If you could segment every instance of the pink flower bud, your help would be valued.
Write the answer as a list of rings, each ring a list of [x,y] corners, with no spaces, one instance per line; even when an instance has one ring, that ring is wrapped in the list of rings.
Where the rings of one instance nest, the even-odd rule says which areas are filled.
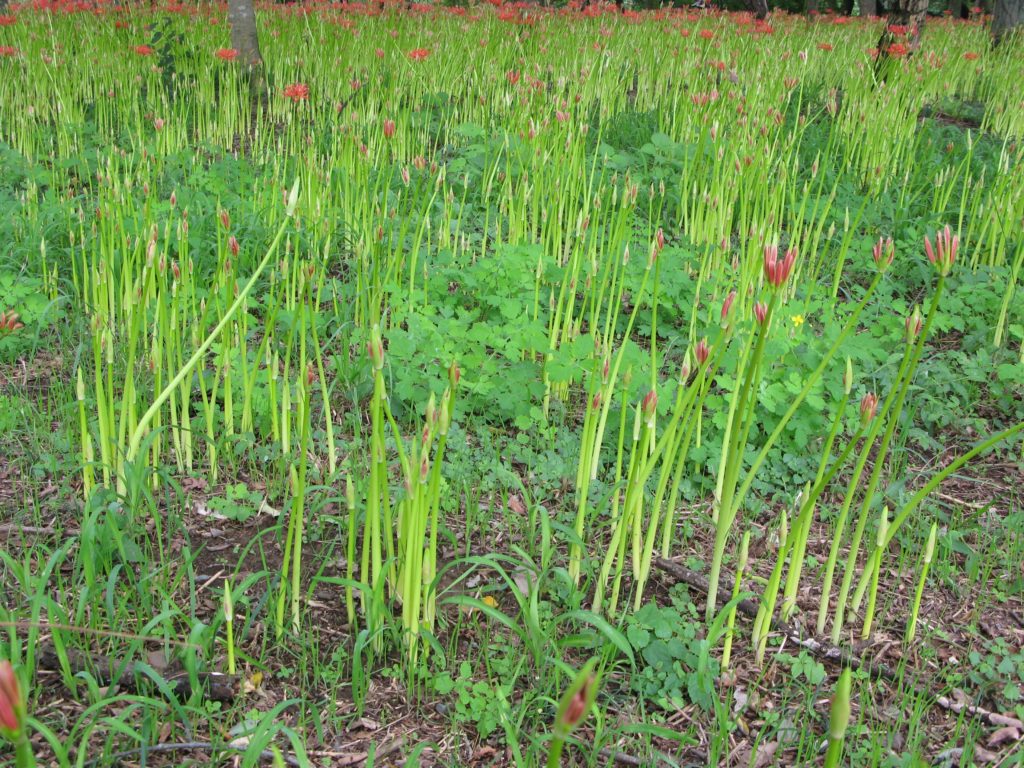
[[[736,298],[737,293],[732,289],[725,299],[722,306],[721,313],[721,321],[723,325],[726,324],[731,311],[732,306]]]
[[[642,408],[643,414],[648,426],[653,426],[657,408],[657,396],[656,391],[652,389],[647,393],[642,402]]]
[[[788,249],[781,261],[778,257],[778,248],[774,245],[767,245],[764,250],[764,270],[766,278],[770,285],[776,288],[782,287],[788,279],[797,255],[795,249]]]
[[[396,127],[394,120],[390,119],[385,119],[383,122],[383,133],[385,137],[389,139],[393,137],[395,133]]]
[[[228,243],[229,249],[233,257],[237,257],[239,253],[240,249],[239,243],[234,235],[230,235]]]
[[[703,366],[709,357],[710,349],[706,338],[702,338],[695,347],[694,354],[699,366]]]
[[[230,219],[229,215],[227,211],[222,209],[219,214],[221,223],[224,229],[226,230],[230,228]]]
[[[874,261],[879,269],[884,272],[892,262],[894,257],[894,244],[892,238],[880,238],[878,242],[874,245],[872,253]]]
[[[936,234],[935,250],[930,240],[926,235],[924,239],[925,251],[928,259],[936,268],[940,275],[948,275],[955,261],[959,243],[959,237],[952,234],[949,224]]]
[[[756,302],[753,309],[754,315],[759,325],[763,325],[767,316],[767,305],[763,302]]]
[[[905,319],[906,335],[906,339],[908,343],[914,342],[922,330],[922,317],[919,308],[915,306],[913,312]]]
[[[878,405],[878,398],[876,394],[872,392],[867,392],[862,398],[860,404],[860,411],[862,423],[866,425],[875,417]]]
[[[0,662],[0,728],[9,733],[14,734],[20,733],[22,726],[22,701],[19,683],[10,661],[4,660]]]

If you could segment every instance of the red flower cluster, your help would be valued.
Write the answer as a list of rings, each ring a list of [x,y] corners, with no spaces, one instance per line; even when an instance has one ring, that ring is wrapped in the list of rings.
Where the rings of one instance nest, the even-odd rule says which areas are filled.
[[[430,54],[430,50],[423,48],[417,48],[410,51],[408,55],[411,60],[416,61],[420,61],[426,59]]]
[[[154,50],[151,46],[147,45],[138,45],[133,48],[133,50],[137,55],[142,56],[151,56],[154,54]]]
[[[0,27],[5,26],[10,26],[16,23],[17,18],[13,15],[0,15]]]
[[[285,97],[290,99],[294,102],[297,102],[308,99],[309,93],[309,89],[308,85],[301,83],[294,83],[285,87],[283,93]]]
[[[18,56],[19,52],[17,48],[8,46],[0,46],[0,58],[10,57],[14,57]]]
[[[909,32],[909,27],[905,25],[890,25],[888,28],[889,33],[894,36],[906,36]]]
[[[829,52],[833,50],[833,46],[827,42],[823,42],[818,44],[817,48],[823,51]]]
[[[968,61],[973,61],[979,59],[979,54],[972,52],[966,52],[963,54],[963,58]]]
[[[221,60],[229,62],[235,60],[238,55],[238,50],[231,48],[221,48],[214,53],[215,57]]]
[[[888,46],[887,52],[890,57],[899,58],[906,56],[909,52],[909,48],[905,44],[899,43],[893,43]]]
[[[714,34],[713,30],[709,29],[701,29],[699,33],[702,38],[709,40],[713,38]]]

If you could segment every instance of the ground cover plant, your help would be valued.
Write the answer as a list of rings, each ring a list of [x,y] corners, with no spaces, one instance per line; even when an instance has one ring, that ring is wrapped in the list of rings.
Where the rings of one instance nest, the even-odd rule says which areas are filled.
[[[213,4],[98,5],[39,1],[0,14],[0,765],[59,765],[1020,765],[1024,759],[1024,308],[1019,285],[1024,257],[1024,45],[1010,33],[993,47],[986,16],[929,19],[923,33],[876,18],[586,6],[312,4],[259,7],[260,67],[232,41],[227,9]]]

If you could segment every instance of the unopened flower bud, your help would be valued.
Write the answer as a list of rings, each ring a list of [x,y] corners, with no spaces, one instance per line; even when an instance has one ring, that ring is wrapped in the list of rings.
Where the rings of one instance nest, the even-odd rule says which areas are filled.
[[[707,360],[710,352],[710,349],[706,338],[702,338],[695,347],[694,354],[699,366],[703,366]]]
[[[768,307],[765,303],[760,301],[755,303],[753,310],[754,315],[759,325],[763,325],[766,319]]]
[[[919,308],[915,305],[913,312],[905,319],[906,335],[906,339],[908,343],[913,343],[917,338],[921,332],[923,323],[921,314]]]
[[[642,402],[642,407],[644,416],[646,423],[649,428],[654,426],[657,409],[657,396],[656,391],[652,389],[647,393]]]
[[[735,290],[731,290],[725,299],[722,306],[721,313],[721,321],[723,326],[727,325],[731,309],[737,295]]]
[[[866,392],[861,400],[860,407],[861,421],[863,425],[867,425],[876,415],[878,404],[878,399],[876,394],[872,392]]]

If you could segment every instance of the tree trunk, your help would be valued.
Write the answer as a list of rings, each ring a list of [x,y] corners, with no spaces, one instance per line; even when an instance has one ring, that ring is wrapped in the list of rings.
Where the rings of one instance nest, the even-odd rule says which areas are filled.
[[[901,44],[907,47],[907,53],[912,54],[918,50],[920,43],[920,39],[929,5],[928,0],[899,0],[898,8],[896,12],[890,19],[886,28],[883,32],[878,45],[880,61],[889,56],[891,46]],[[906,31],[897,33],[892,32],[893,27]]]
[[[963,11],[966,4],[964,0],[948,0],[947,5],[947,9],[951,18],[958,19],[962,18]]]
[[[6,11],[8,3],[8,0],[0,0],[0,13]]]
[[[992,28],[993,44],[997,45],[1009,35],[1024,28],[1024,0],[995,0],[993,12]]]
[[[230,27],[232,47],[236,50],[241,61],[248,70],[251,102],[254,112],[257,104],[266,98],[266,86],[264,76],[264,67],[259,45],[257,22],[253,0],[228,0],[228,20]]]
[[[878,15],[877,3],[876,0],[860,0],[860,16],[865,17],[872,17]]]
[[[768,14],[768,9],[767,0],[744,0],[744,4],[751,13],[753,13],[758,20],[764,20]]]

